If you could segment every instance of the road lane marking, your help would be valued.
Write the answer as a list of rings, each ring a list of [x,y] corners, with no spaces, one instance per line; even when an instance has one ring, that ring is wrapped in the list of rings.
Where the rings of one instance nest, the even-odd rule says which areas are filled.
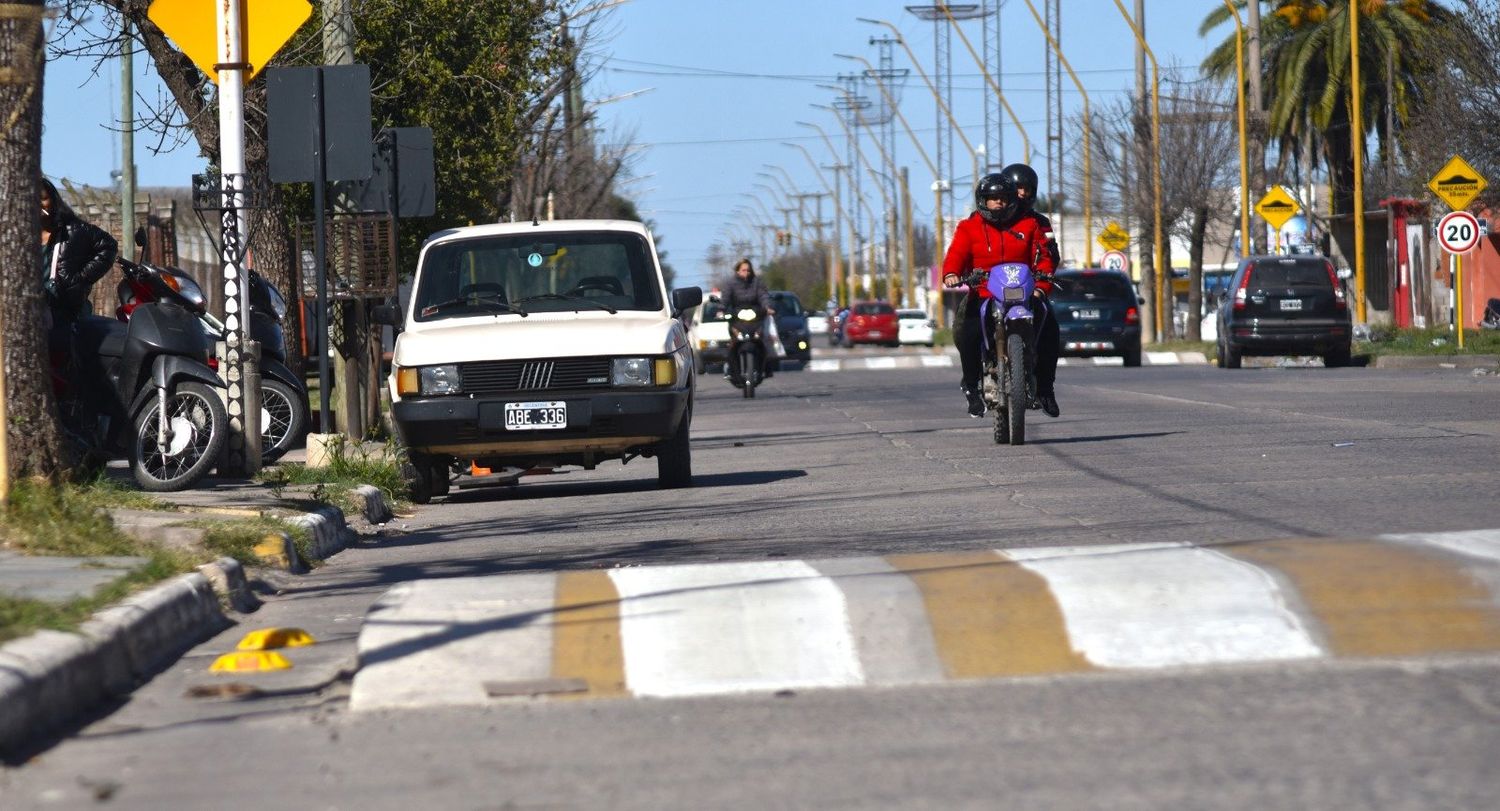
[[[1153,365],[1176,365],[1180,363],[1179,355],[1175,352],[1160,352],[1149,351],[1142,353],[1148,362]]]
[[[808,362],[805,367],[807,371],[814,372],[825,372],[838,371],[840,367],[840,361],[836,359],[816,359]]]
[[[811,562],[819,572],[833,579],[843,593],[862,668],[869,684],[894,685],[943,681],[945,677],[930,625],[925,618],[922,594],[913,581],[879,558],[846,558]]]
[[[1071,648],[1059,608],[1042,577],[1017,565],[996,551],[960,553],[923,553],[885,556],[888,563],[911,578],[920,589],[937,648],[948,675],[953,678],[973,678],[1057,673],[1090,669],[1088,663]]]
[[[1253,662],[1314,658],[1323,654],[1306,627],[1281,596],[1274,578],[1250,565],[1206,549],[1178,544],[1126,544],[1006,550],[1005,554],[1045,579],[1061,608],[1073,646],[1095,665],[1107,668],[1145,668],[1237,662]]]
[[[552,573],[506,575],[502,584],[499,578],[478,577],[412,581],[389,590],[372,608],[362,626],[357,647],[361,666],[355,676],[350,699],[351,710],[365,710],[424,706],[492,703],[484,683],[541,680],[551,678],[552,612],[556,588]]]
[[[1322,625],[1334,656],[1404,656],[1440,653],[1500,650],[1500,613],[1489,590],[1459,565],[1434,553],[1411,545],[1365,540],[1313,539],[1280,539],[1227,547],[1225,551],[1240,559],[1279,570],[1293,582],[1302,599]]]
[[[864,682],[842,594],[832,581],[801,560],[686,565],[610,570],[610,576],[622,597],[621,624],[627,685],[635,695],[683,696],[813,687],[855,686]]]
[[[619,696],[625,693],[625,670],[620,628],[620,596],[608,574],[603,571],[564,571],[557,576],[553,630],[552,675],[559,679],[582,679],[590,687],[586,693],[572,694],[577,697]]]

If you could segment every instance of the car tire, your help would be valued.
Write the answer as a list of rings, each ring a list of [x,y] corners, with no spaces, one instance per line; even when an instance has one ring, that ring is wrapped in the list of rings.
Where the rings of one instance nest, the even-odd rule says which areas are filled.
[[[1139,367],[1142,363],[1142,353],[1140,349],[1137,349],[1126,352],[1122,357],[1124,366],[1129,367]]]
[[[689,434],[691,411],[684,414],[677,429],[670,438],[658,445],[656,453],[658,470],[658,484],[663,489],[676,489],[692,487],[691,455]]]
[[[1348,343],[1323,356],[1324,365],[1329,368],[1344,367],[1350,365],[1352,357],[1352,350],[1349,344]]]
[[[1240,369],[1242,366],[1242,351],[1225,341],[1221,340],[1219,344],[1219,358],[1221,368],[1230,369]]]
[[[435,486],[433,474],[433,466],[430,460],[425,457],[410,457],[401,463],[400,468],[401,475],[407,486],[408,495],[412,502],[419,505],[429,504],[435,494]]]

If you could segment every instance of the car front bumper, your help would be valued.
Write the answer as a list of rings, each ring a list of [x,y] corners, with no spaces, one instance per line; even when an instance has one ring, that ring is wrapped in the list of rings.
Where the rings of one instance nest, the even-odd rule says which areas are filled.
[[[501,396],[466,397],[462,395],[410,398],[392,404],[392,415],[402,443],[415,453],[488,460],[496,464],[546,462],[569,464],[616,457],[652,446],[672,436],[687,412],[691,389],[678,390],[570,392],[522,392]],[[505,428],[504,409],[507,402],[558,401],[567,403],[567,425],[561,429],[513,430]]]

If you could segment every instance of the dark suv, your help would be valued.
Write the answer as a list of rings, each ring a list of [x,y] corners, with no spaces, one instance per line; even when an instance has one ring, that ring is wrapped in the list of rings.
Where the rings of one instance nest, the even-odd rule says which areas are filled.
[[[1060,331],[1060,356],[1121,356],[1125,366],[1137,367],[1141,364],[1140,302],[1128,277],[1123,272],[1107,269],[1070,269],[1057,271],[1054,276],[1058,282],[1049,297]]]
[[[1321,355],[1327,367],[1348,365],[1351,357],[1351,318],[1344,288],[1331,262],[1322,256],[1251,256],[1242,260],[1230,282],[1219,307],[1217,357],[1220,368],[1240,368],[1243,355]]]
[[[773,290],[770,294],[772,301],[778,333],[786,352],[786,360],[806,365],[811,358],[811,337],[808,327],[808,313],[804,309],[797,295],[791,291]]]

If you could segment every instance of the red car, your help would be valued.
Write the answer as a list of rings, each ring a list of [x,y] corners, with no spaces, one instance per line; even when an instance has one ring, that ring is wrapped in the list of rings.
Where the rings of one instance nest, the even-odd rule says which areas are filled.
[[[844,345],[852,347],[857,344],[882,344],[894,347],[899,345],[899,325],[896,310],[891,304],[879,301],[861,301],[853,304],[843,326],[842,333]]]

